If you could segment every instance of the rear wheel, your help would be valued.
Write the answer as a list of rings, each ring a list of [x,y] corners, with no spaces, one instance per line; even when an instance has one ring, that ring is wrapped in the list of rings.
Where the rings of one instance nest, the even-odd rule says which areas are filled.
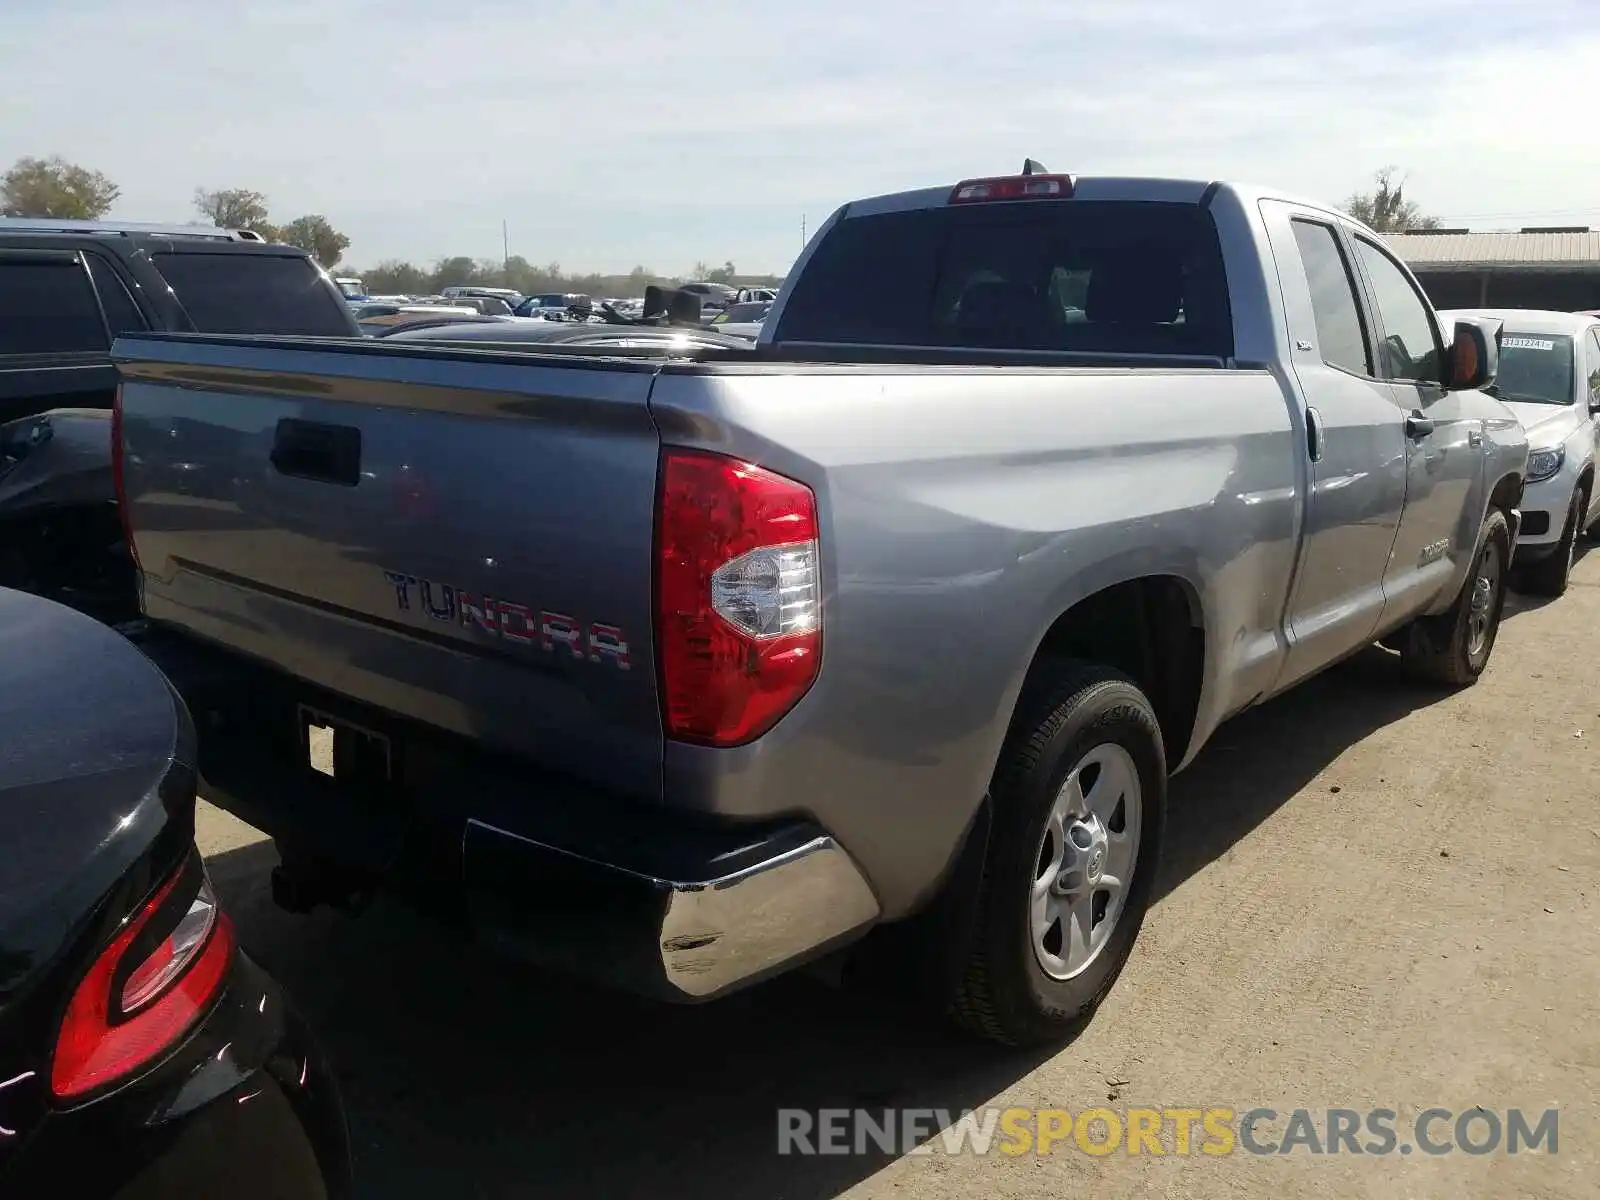
[[[1042,1044],[1070,1036],[1090,1017],[1126,963],[1149,903],[1165,819],[1166,765],[1159,726],[1148,699],[1132,681],[1108,668],[1069,661],[1026,708],[1005,748],[993,787],[994,824],[980,891],[978,916],[965,968],[950,1009],[958,1023],[988,1039],[1010,1045]]]
[[[1586,507],[1586,498],[1579,492],[1572,497],[1560,540],[1551,554],[1517,572],[1516,583],[1519,591],[1542,596],[1558,597],[1564,594],[1568,587],[1583,515]]]
[[[1471,570],[1451,608],[1439,616],[1419,618],[1409,626],[1401,652],[1408,670],[1418,678],[1460,687],[1474,683],[1486,667],[1496,639],[1502,613],[1511,548],[1509,526],[1502,511],[1490,510],[1481,530]]]

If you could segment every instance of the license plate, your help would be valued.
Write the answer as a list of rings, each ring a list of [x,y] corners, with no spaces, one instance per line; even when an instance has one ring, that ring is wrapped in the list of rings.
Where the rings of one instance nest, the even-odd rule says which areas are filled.
[[[314,771],[342,782],[391,783],[393,778],[393,755],[390,740],[387,735],[330,715],[305,705],[299,705],[299,716],[302,747],[307,765]]]

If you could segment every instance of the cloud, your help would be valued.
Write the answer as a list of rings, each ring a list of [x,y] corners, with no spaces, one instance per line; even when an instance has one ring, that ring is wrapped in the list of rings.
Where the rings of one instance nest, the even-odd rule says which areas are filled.
[[[1577,0],[1547,0],[1535,20],[1466,21],[1457,0],[1304,0],[1300,3],[1134,0],[1089,7],[1021,0],[926,4],[901,1],[671,6],[648,0],[481,0],[465,5],[399,0],[326,7],[300,0],[238,13],[196,0],[11,0],[0,13],[0,159],[57,152],[110,173],[124,188],[119,216],[186,220],[195,185],[261,189],[281,215],[322,211],[353,237],[353,260],[499,254],[502,217],[518,254],[579,267],[683,270],[699,258],[781,270],[798,249],[802,214],[813,227],[842,200],[1013,168],[1028,154],[1059,170],[1253,179],[1338,201],[1389,162],[1409,171],[1414,198],[1443,215],[1538,214],[1588,207],[1600,150],[1577,103],[1600,43]]]

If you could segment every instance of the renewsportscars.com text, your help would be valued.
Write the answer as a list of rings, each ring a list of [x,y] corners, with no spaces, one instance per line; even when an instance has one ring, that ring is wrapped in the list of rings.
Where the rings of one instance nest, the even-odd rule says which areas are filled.
[[[1221,1156],[1242,1152],[1260,1156],[1305,1154],[1358,1156],[1559,1153],[1559,1110],[1427,1108],[1404,1118],[1396,1109],[1300,1108],[1280,1112],[1268,1107],[1091,1107],[1074,1112],[1063,1108],[989,1108],[956,1112],[940,1109],[783,1109],[778,1112],[779,1155],[1042,1155],[1062,1151],[1092,1155]]]

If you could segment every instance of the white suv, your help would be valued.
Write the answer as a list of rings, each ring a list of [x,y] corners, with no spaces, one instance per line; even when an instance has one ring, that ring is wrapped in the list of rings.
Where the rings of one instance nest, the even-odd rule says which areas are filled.
[[[1505,309],[1501,310],[1462,310],[1440,313],[1448,328],[1456,317],[1501,321],[1499,373],[1489,389],[1512,410],[1527,431],[1530,451],[1515,560],[1519,590],[1558,597],[1566,590],[1578,538],[1600,522],[1600,489],[1594,485],[1600,435],[1600,319],[1591,314]]]

